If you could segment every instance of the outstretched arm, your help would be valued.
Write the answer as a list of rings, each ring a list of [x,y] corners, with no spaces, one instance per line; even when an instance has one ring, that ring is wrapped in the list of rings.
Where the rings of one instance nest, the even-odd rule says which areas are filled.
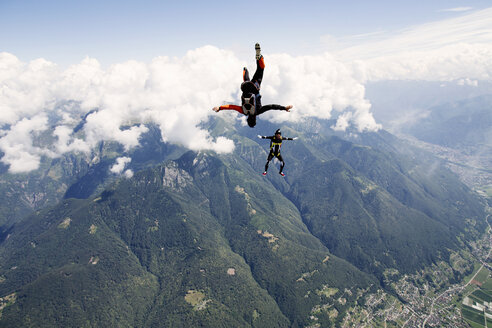
[[[242,114],[244,114],[241,106],[235,105],[223,105],[219,107],[215,107],[212,109],[216,112],[220,111],[221,110],[235,110]]]
[[[297,137],[291,138],[289,137],[282,137],[282,140],[296,140],[299,138]]]
[[[274,136],[264,136],[258,135],[257,134],[258,138],[263,139],[270,139],[270,140],[274,138]]]
[[[270,104],[268,105],[262,106],[258,111],[257,115],[259,115],[267,111],[272,110],[284,110],[289,112],[292,107],[293,107],[292,105],[286,106],[279,105],[275,104]]]

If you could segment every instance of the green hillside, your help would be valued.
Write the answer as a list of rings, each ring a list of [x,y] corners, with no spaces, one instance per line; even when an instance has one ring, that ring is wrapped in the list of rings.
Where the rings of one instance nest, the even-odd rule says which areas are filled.
[[[141,146],[125,153],[120,145],[114,142],[101,142],[99,146],[90,153],[69,153],[59,158],[42,157],[39,169],[28,173],[14,174],[8,172],[8,167],[0,163],[0,226],[5,230],[28,215],[45,207],[54,205],[64,198],[77,198],[84,199],[95,195],[103,191],[105,186],[116,180],[119,176],[112,174],[109,170],[118,156],[132,156],[132,161],[128,168],[135,170],[139,170],[149,167],[153,167],[167,159],[177,158],[184,153],[183,147],[164,143],[160,139],[160,132],[156,126],[150,125],[149,130],[143,137],[141,141]],[[46,135],[40,137],[39,143],[48,145],[51,136]]]
[[[66,171],[58,183],[65,184],[65,199],[53,207],[41,209],[22,220],[16,217],[14,226],[6,225],[0,238],[0,327],[60,326],[67,327],[303,327],[317,323],[323,326],[339,326],[346,311],[372,289],[383,287],[383,271],[394,269],[402,274],[411,273],[441,260],[448,261],[449,252],[465,247],[485,230],[484,204],[435,158],[416,149],[403,149],[400,141],[383,132],[358,136],[360,143],[350,142],[328,133],[317,133],[318,126],[282,126],[284,136],[299,136],[297,141],[285,141],[282,152],[287,164],[285,179],[277,173],[278,163],[272,163],[267,177],[261,176],[267,155],[268,141],[256,139],[257,132],[274,131],[276,126],[261,121],[255,130],[245,127],[228,127],[223,120],[211,120],[208,127],[213,135],[224,135],[234,140],[236,147],[233,154],[219,155],[209,152],[184,152],[182,148],[161,143],[158,131],[151,129],[142,142],[142,146],[125,155],[132,157],[131,168],[137,172],[131,179],[119,179],[107,173],[109,166],[122,152],[113,145],[101,145],[99,164],[87,165],[81,170]],[[46,165],[45,169],[64,169],[67,165]],[[5,207],[15,198],[9,195],[3,198]],[[61,192],[52,196],[52,203],[62,198]],[[80,161],[81,157],[74,157],[70,163]],[[38,209],[30,206],[25,213]],[[43,190],[39,183],[33,190]]]
[[[283,179],[273,172],[266,177],[298,208],[304,222],[312,234],[319,238],[332,253],[348,261],[364,271],[379,276],[385,269],[396,268],[401,272],[411,272],[442,259],[447,260],[449,250],[465,246],[464,242],[478,237],[485,229],[484,202],[474,194],[451,172],[437,159],[419,150],[407,148],[400,151],[401,145],[399,140],[387,136],[384,132],[377,134],[364,134],[360,137],[367,145],[356,144],[331,135],[297,131],[284,127],[284,134],[290,136],[300,136],[300,140],[286,141],[283,147],[283,156],[287,163],[285,170],[288,176]],[[248,141],[240,141],[241,157],[260,172],[267,155]]]
[[[2,311],[0,326],[29,326],[31,318],[38,324],[47,326],[60,323],[64,326],[100,326],[109,323],[115,326],[143,326],[274,327],[305,326],[311,309],[324,301],[325,295],[315,292],[330,286],[338,290],[353,289],[352,303],[356,298],[357,291],[376,282],[346,262],[333,256],[305,227],[295,207],[278,192],[272,192],[265,182],[253,183],[215,157],[205,154],[198,155],[189,152],[178,161],[141,172],[131,179],[120,181],[94,200],[69,200],[29,218],[11,232],[11,236],[3,243],[0,256],[2,260],[0,292],[5,295],[16,294],[16,301]]]

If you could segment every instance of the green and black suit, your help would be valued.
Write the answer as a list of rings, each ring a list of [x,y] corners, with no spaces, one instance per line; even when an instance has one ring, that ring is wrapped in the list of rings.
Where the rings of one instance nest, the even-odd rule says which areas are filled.
[[[295,140],[292,138],[284,137],[280,136],[280,138],[276,135],[272,136],[261,136],[262,139],[269,139],[271,140],[270,145],[270,150],[265,167],[265,173],[268,169],[269,163],[274,157],[277,157],[281,164],[279,173],[282,173],[285,163],[280,153],[280,150],[282,145],[282,141],[285,140]]]

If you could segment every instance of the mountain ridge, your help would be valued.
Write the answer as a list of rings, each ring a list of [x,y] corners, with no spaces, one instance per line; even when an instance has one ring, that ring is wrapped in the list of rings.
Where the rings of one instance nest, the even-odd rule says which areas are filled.
[[[273,162],[266,178],[260,174],[265,161],[267,144],[256,139],[253,131],[239,127],[226,133],[236,144],[236,151],[230,155],[189,151],[155,166],[145,160],[136,161],[141,168],[132,178],[118,179],[88,199],[65,199],[53,207],[41,210],[4,232],[5,238],[0,244],[0,296],[15,295],[15,301],[2,310],[0,326],[29,326],[29,318],[35,318],[47,325],[62,321],[65,326],[97,325],[106,321],[118,326],[213,326],[264,327],[275,323],[279,327],[299,327],[311,324],[314,317],[325,325],[339,325],[349,307],[357,303],[369,290],[384,287],[384,274],[389,269],[403,274],[446,259],[450,250],[456,250],[480,235],[484,224],[480,218],[484,205],[437,161],[424,153],[412,158],[413,150],[404,154],[391,152],[398,148],[391,139],[362,134],[366,145],[346,141],[332,134],[321,135],[287,126],[280,126],[285,135],[300,136],[299,140],[286,142],[283,148],[287,177],[281,178]],[[211,134],[221,134],[225,126],[221,121],[211,121]],[[434,169],[421,175],[428,163],[436,164]],[[268,123],[259,123],[261,131],[274,127]],[[467,199],[468,205],[456,203],[460,199]],[[81,188],[81,195],[92,194]],[[146,158],[155,163],[153,154]],[[90,315],[79,309],[90,309]]]

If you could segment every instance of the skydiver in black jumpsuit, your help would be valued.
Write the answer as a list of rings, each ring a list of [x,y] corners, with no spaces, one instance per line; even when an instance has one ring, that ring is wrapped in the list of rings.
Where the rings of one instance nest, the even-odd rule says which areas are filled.
[[[251,81],[248,70],[245,66],[243,69],[243,82],[241,86],[242,93],[241,98],[241,106],[232,104],[224,105],[212,108],[216,112],[223,110],[234,110],[247,116],[247,122],[249,126],[253,128],[256,124],[256,116],[270,110],[284,110],[289,112],[293,105],[285,106],[275,104],[265,105],[263,106],[261,102],[260,87],[262,81],[265,65],[264,58],[261,54],[260,44],[259,46],[258,42],[255,46],[256,54],[256,60],[257,66],[256,71]]]
[[[262,136],[258,135],[259,138],[264,139],[271,139],[270,146],[270,151],[265,165],[265,169],[263,175],[267,174],[269,163],[276,156],[281,163],[279,174],[285,176],[283,170],[285,163],[280,153],[280,150],[283,140],[296,140],[297,137],[292,138],[282,137],[280,129],[277,129],[274,136]]]

